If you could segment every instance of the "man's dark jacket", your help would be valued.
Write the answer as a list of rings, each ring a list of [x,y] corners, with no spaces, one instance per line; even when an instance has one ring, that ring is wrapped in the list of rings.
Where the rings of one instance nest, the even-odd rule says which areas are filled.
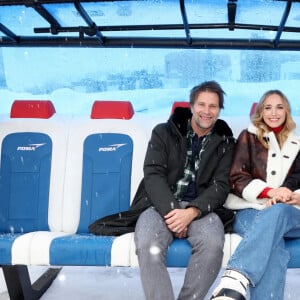
[[[182,178],[186,159],[187,147],[187,124],[192,115],[189,108],[176,108],[175,112],[169,119],[167,123],[159,124],[154,128],[149,142],[144,164],[144,178],[141,182],[129,211],[109,216],[97,221],[89,227],[91,233],[106,235],[119,235],[127,232],[134,231],[135,224],[140,213],[150,206],[154,206],[162,217],[170,211],[180,207],[179,202],[175,199],[173,194],[177,181]],[[215,124],[210,139],[200,157],[200,165],[195,178],[198,197],[187,205],[197,207],[201,213],[200,218],[211,212],[217,213],[222,220],[226,231],[231,231],[231,224],[234,218],[234,213],[224,208],[223,205],[229,192],[229,172],[232,160],[233,150],[235,143],[232,132],[230,128],[225,121],[218,119]]]

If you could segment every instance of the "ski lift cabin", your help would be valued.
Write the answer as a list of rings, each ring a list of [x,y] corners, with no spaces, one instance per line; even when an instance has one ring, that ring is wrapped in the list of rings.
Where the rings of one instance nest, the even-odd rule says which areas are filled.
[[[187,105],[189,90],[195,85],[205,80],[215,80],[220,82],[226,93],[224,109],[220,115],[233,127],[236,138],[242,129],[247,127],[252,106],[267,89],[281,89],[291,101],[293,118],[300,124],[300,106],[298,89],[300,80],[300,0],[222,0],[198,1],[188,0],[94,1],[0,0],[0,261],[10,299],[38,299],[43,295],[63,266],[138,266],[132,233],[117,236],[93,236],[88,231],[88,225],[100,217],[128,209],[143,175],[142,165],[151,129],[157,123],[167,120],[175,105]],[[167,263],[169,267],[186,267],[191,248],[185,240],[175,240],[169,249]],[[286,242],[291,255],[290,268],[300,268],[300,239],[291,239]],[[236,234],[226,234],[223,265],[225,265],[241,238]],[[33,285],[30,281],[28,267],[41,265],[50,267]]]

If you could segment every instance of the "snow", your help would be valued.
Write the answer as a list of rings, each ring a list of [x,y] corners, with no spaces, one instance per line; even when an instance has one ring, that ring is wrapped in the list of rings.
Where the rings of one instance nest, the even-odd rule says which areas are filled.
[[[41,300],[56,300],[65,299],[80,300],[84,299],[91,300],[121,300],[141,300],[145,299],[142,288],[139,276],[139,269],[135,267],[75,267],[63,267],[56,279],[50,287],[42,297]],[[300,299],[300,291],[298,282],[300,274],[300,269],[289,269],[288,271],[285,292],[285,300],[294,299]],[[185,268],[168,268],[173,286],[175,295],[179,295],[178,294],[183,282],[185,272]],[[30,267],[30,275],[33,282],[46,268],[45,267]],[[2,274],[0,276],[0,300],[8,300],[9,298],[4,285]],[[222,269],[214,284],[211,288],[207,297],[203,300],[208,300],[211,293],[218,282],[223,271]]]
[[[67,88],[58,89],[48,94],[35,94],[16,92],[5,89],[0,91],[0,114],[9,114],[11,106],[14,100],[51,100],[54,104],[57,114],[77,116],[78,115],[90,115],[92,105],[95,100],[116,100],[131,101],[135,111],[135,116],[140,119],[146,130],[150,131],[155,124],[166,121],[169,117],[172,105],[174,101],[188,101],[191,87],[187,88],[175,88],[130,90],[124,91],[116,90],[94,93],[86,93]],[[257,83],[233,82],[219,82],[226,93],[225,100],[225,107],[221,112],[220,117],[227,121],[233,129],[234,135],[237,136],[242,129],[248,127],[250,109],[253,102],[257,102],[265,91],[272,89],[280,89],[288,98],[291,104],[293,116],[299,125],[300,123],[300,104],[298,91],[299,81],[295,80],[282,80],[278,81]]]

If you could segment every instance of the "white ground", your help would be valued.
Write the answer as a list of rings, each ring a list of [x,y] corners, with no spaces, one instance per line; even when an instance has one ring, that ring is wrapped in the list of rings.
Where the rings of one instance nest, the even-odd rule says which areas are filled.
[[[139,269],[127,267],[63,267],[56,279],[41,299],[42,300],[59,300],[61,299],[86,300],[145,300],[139,276]],[[300,299],[300,287],[299,283],[300,275],[300,269],[289,269],[288,271],[285,292],[285,300],[293,299],[294,300]],[[169,271],[176,295],[178,294],[183,281],[185,268],[170,268]],[[0,300],[7,300],[9,299],[2,273],[0,275]],[[45,269],[45,267],[30,267],[31,280],[34,281]],[[222,270],[211,290],[212,291],[220,277]],[[209,299],[208,295],[205,300]]]

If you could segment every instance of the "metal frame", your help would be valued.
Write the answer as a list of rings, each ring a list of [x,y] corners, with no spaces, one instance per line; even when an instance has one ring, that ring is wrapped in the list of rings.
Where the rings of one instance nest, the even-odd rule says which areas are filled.
[[[272,26],[257,24],[240,24],[235,22],[236,12],[237,6],[239,5],[238,0],[227,0],[228,19],[228,23],[220,23],[196,24],[188,22],[188,17],[186,13],[184,0],[178,0],[183,23],[177,24],[163,24],[135,25],[101,26],[101,24],[95,24],[92,19],[84,9],[81,3],[86,2],[105,2],[104,0],[100,1],[94,0],[73,1],[69,0],[62,1],[38,0],[0,0],[0,6],[15,5],[21,5],[32,8],[36,11],[49,23],[49,27],[43,28],[34,28],[34,35],[30,36],[18,36],[3,24],[0,23],[0,30],[4,35],[0,41],[0,47],[91,47],[114,48],[164,48],[199,49],[203,48],[208,49],[232,49],[275,50],[291,50],[296,51],[300,50],[300,40],[282,40],[281,36],[283,32],[289,32],[300,33],[300,27],[289,27],[285,26],[288,17],[294,2],[300,2],[300,0],[272,0],[286,2],[286,7],[282,14],[281,22],[276,26]],[[190,29],[197,29],[201,30],[210,29],[227,29],[231,31],[238,29],[272,31],[276,31],[276,36],[273,40],[261,39],[252,39],[200,38],[192,38]],[[79,14],[88,26],[63,27],[59,23],[45,8],[43,4],[57,4],[60,3],[73,3]],[[185,36],[181,38],[165,37],[136,37],[128,35],[127,37],[111,37],[104,34],[105,32],[112,31],[116,32],[121,31],[142,31],[180,30],[184,30]],[[59,33],[74,33],[78,33],[78,37],[70,36],[59,37]],[[53,36],[42,36],[43,32],[49,34],[49,31]],[[111,2],[115,1],[105,0]]]
[[[6,265],[4,266],[0,266],[2,268],[7,287],[8,293],[11,300],[36,300],[40,298],[50,286],[57,276],[61,269],[62,268],[48,268],[32,285],[30,278],[27,266],[23,265]]]

